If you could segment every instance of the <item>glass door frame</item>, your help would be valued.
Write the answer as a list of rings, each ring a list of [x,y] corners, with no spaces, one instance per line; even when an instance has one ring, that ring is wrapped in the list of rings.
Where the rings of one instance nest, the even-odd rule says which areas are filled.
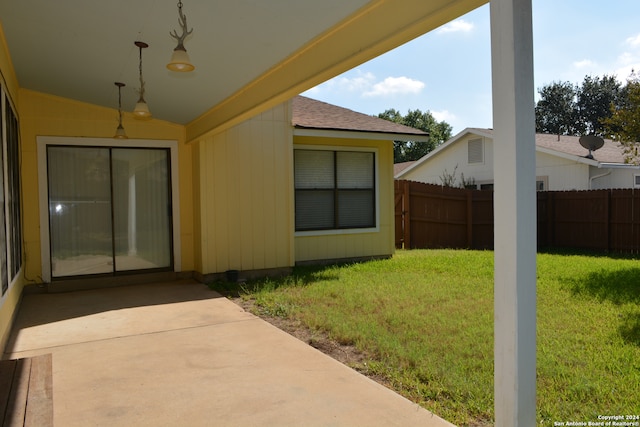
[[[42,280],[48,284],[52,279],[51,264],[49,218],[48,176],[47,169],[47,146],[66,146],[116,148],[162,148],[169,149],[169,165],[172,214],[173,264],[173,271],[181,272],[180,208],[178,157],[178,142],[174,140],[121,140],[109,138],[54,137],[44,136],[38,136],[37,141],[38,173],[40,232]]]

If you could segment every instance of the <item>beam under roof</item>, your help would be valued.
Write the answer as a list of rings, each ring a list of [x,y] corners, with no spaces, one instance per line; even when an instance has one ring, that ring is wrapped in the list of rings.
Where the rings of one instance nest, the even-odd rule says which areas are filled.
[[[421,0],[378,0],[370,3],[355,14],[326,31],[246,86],[187,125],[187,141],[192,141],[209,133],[217,133],[237,124],[260,112],[273,107],[312,87],[332,78],[430,31],[486,3],[486,0],[432,0],[428,2]]]

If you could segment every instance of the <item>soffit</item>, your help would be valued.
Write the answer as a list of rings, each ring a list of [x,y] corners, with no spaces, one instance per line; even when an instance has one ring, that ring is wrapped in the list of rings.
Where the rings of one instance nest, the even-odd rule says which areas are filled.
[[[237,0],[231,1],[183,0],[183,10],[193,34],[187,38],[185,45],[196,68],[193,73],[174,73],[165,68],[176,42],[169,34],[174,28],[180,32],[176,2],[156,0],[121,0],[99,1],[73,0],[22,0],[0,2],[0,19],[20,87],[106,107],[117,108],[117,89],[113,83],[119,80],[127,85],[123,90],[123,110],[131,111],[138,97],[138,48],[133,44],[137,39],[148,43],[150,47],[143,50],[143,71],[146,84],[146,99],[155,118],[186,125],[190,140],[224,124],[231,125],[247,115],[269,107],[414,38],[486,2],[481,0],[434,1],[412,0]]]

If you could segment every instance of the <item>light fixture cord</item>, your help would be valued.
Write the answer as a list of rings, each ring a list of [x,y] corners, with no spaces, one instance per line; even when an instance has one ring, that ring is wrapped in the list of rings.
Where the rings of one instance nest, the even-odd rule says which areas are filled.
[[[139,46],[139,71],[140,85],[140,89],[139,93],[140,97],[139,102],[143,102],[144,100],[144,84],[142,70],[142,46]]]
[[[119,102],[119,106],[118,110],[119,114],[119,124],[121,127],[122,123],[122,117],[121,98],[121,88],[122,87],[118,86],[119,98],[118,97]]]
[[[178,42],[177,47],[173,50],[180,50],[187,51],[184,47],[184,42],[185,38],[193,32],[194,29],[188,30],[187,22],[187,18],[182,12],[182,7],[183,5],[181,0],[179,0],[177,6],[179,10],[179,16],[178,23],[180,24],[182,31],[182,35],[178,37],[177,31],[173,30],[170,34]]]

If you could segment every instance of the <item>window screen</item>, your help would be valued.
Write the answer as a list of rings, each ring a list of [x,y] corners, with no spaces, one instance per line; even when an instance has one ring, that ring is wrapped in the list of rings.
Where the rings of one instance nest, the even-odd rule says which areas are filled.
[[[294,158],[296,231],[341,229],[352,228],[365,228],[375,226],[375,154],[371,152],[360,152],[298,149],[294,151]]]

